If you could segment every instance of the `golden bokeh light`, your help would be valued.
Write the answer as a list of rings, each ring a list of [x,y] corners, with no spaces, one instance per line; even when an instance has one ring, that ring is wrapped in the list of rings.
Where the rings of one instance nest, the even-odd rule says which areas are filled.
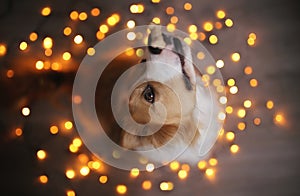
[[[144,50],[140,48],[136,50],[136,56],[139,57],[143,57],[144,55]]]
[[[183,40],[186,44],[191,45],[192,41],[189,37],[185,37]]]
[[[234,144],[230,146],[230,149],[231,153],[236,154],[239,150],[239,146],[236,144]]]
[[[100,15],[100,9],[98,8],[93,8],[90,12],[92,16],[94,16],[95,17]]]
[[[76,196],[76,195],[75,191],[71,190],[67,190],[66,195],[69,196]]]
[[[98,40],[101,40],[105,38],[105,34],[100,31],[97,31],[96,36]],[[92,55],[91,54],[91,56],[92,56]]]
[[[227,106],[225,109],[226,113],[231,114],[233,111],[233,107],[231,106]]]
[[[46,37],[45,39],[44,37],[43,43],[43,47],[46,49],[51,49],[53,45],[53,41],[52,38],[48,37]]]
[[[190,3],[185,3],[184,5],[184,9],[188,11],[190,11],[192,8],[192,4]]]
[[[37,70],[42,70],[44,67],[44,62],[39,60],[39,61],[36,62],[35,67]]]
[[[206,72],[211,75],[215,73],[216,69],[215,70],[215,66],[211,65],[206,68]]]
[[[152,184],[151,181],[147,180],[145,180],[144,182],[143,180],[142,187],[144,190],[150,190],[152,188]]]
[[[79,20],[83,21],[87,20],[88,16],[86,12],[81,12],[78,16]]]
[[[22,115],[25,116],[29,116],[30,114],[30,109],[27,107],[23,107],[21,111],[22,111]]]
[[[184,179],[186,179],[188,174],[186,170],[179,170],[178,173],[178,177],[183,180]]]
[[[127,27],[130,28],[130,29],[135,27],[135,21],[133,20],[129,20],[127,23]]]
[[[37,158],[41,160],[44,160],[46,157],[47,156],[46,151],[42,150],[38,150],[37,153]]]
[[[144,11],[144,6],[141,4],[132,4],[130,7],[130,12],[134,14],[139,13],[143,13]]]
[[[168,7],[166,8],[166,12],[169,16],[170,15],[174,14],[174,10],[175,11],[173,7]]]
[[[218,164],[218,160],[215,158],[210,158],[208,162],[211,166],[216,166]]]
[[[160,185],[160,189],[163,191],[169,191],[173,190],[174,186],[175,185],[171,182],[161,182]]]
[[[65,129],[70,130],[73,128],[73,123],[70,121],[66,121],[64,124]]]
[[[222,23],[220,22],[215,22],[215,28],[219,30],[223,27]]]
[[[230,86],[234,86],[235,84],[235,80],[232,78],[231,78],[227,80],[227,85]]]
[[[116,186],[116,190],[118,194],[125,194],[127,191],[127,186],[126,186],[122,184],[123,185],[118,185]]]
[[[161,1],[159,0],[151,0],[153,4],[154,3],[159,3]]]
[[[242,108],[237,111],[237,116],[240,118],[244,118],[246,115],[246,110]]]
[[[51,13],[51,8],[49,7],[44,7],[41,11],[41,15],[44,16],[49,16]]]
[[[46,57],[47,55],[48,57],[52,55],[52,49],[45,49],[45,53],[44,51]]]
[[[194,33],[197,32],[197,26],[193,24],[192,26],[191,24],[188,28],[188,30],[190,33]]]
[[[249,82],[251,87],[257,87],[258,85],[258,81],[255,79],[251,79]]]
[[[50,133],[54,135],[58,133],[59,130],[57,126],[54,125],[50,127]]]
[[[261,118],[257,117],[255,119],[254,117],[253,123],[257,126],[259,126],[261,123]]]
[[[82,176],[87,176],[90,172],[90,171],[89,167],[85,166],[83,166],[82,168],[81,166],[80,173]]]
[[[216,174],[215,173],[214,169],[210,168],[207,168],[205,171],[206,176],[208,177],[212,177]]]
[[[218,10],[216,13],[217,18],[221,19],[225,18],[226,14],[224,10]]]
[[[218,40],[218,37],[217,36],[213,34],[214,35],[210,35],[209,38],[209,42],[212,44],[217,44]]]
[[[154,17],[152,20],[152,22],[156,24],[160,24],[161,21],[159,17]]]
[[[246,126],[246,123],[244,122],[240,122],[237,124],[237,128],[241,131],[245,130]]]
[[[27,42],[23,41],[22,41],[19,46],[19,49],[23,51],[27,49],[28,45]]]
[[[62,56],[63,60],[67,61],[71,59],[71,53],[68,52],[64,52]]]
[[[219,69],[224,67],[224,61],[222,60],[217,60],[216,63],[216,67],[220,68]]]
[[[225,21],[225,25],[228,27],[232,27],[233,25],[233,21],[230,19],[226,19]]]
[[[66,170],[65,174],[67,178],[72,179],[76,176],[74,175],[76,175],[74,170],[70,169]]]
[[[70,14],[70,18],[73,20],[77,20],[79,15],[77,11],[72,11]]]
[[[103,175],[99,177],[99,182],[102,184],[104,184],[108,182],[108,177],[105,175]]]
[[[170,23],[167,25],[167,30],[170,32],[174,32],[176,28],[176,26],[174,24]]]
[[[200,161],[199,161],[197,165],[200,170],[204,170],[206,168],[207,164],[207,162],[203,160],[202,160]]]
[[[105,24],[101,24],[103,25],[100,25],[99,29],[101,33],[105,33],[104,34],[108,32],[109,30],[108,26]]]
[[[232,132],[230,131],[226,133],[226,139],[231,142],[232,141],[235,139],[235,134]]]
[[[203,29],[208,32],[213,30],[213,24],[210,22],[205,22],[203,25]]]
[[[150,163],[149,162],[146,166],[146,171],[149,172],[153,172],[155,168],[154,164]]]
[[[170,22],[174,24],[176,24],[178,21],[179,20],[177,16],[173,16],[170,18]]]
[[[0,56],[4,56],[6,54],[7,50],[6,45],[2,44],[0,44]]]
[[[286,120],[284,114],[282,113],[277,113],[274,115],[274,119],[273,119],[275,124],[280,125],[285,125],[286,124]]]
[[[239,61],[241,57],[239,53],[237,52],[236,52],[232,54],[231,57],[232,61],[234,62],[238,62]]]
[[[35,32],[31,32],[33,33],[30,33],[29,38],[29,40],[33,42],[37,40],[38,36],[39,35]]]
[[[255,33],[250,33],[249,35],[249,39],[250,38],[254,40],[256,40],[257,37]]]
[[[252,102],[251,101],[247,99],[248,100],[245,100],[243,104],[245,108],[250,108],[252,106]]]
[[[79,147],[82,145],[82,142],[80,138],[74,138],[72,142],[74,146]]]
[[[172,171],[177,171],[179,169],[180,165],[181,164],[177,161],[172,161],[169,166]]]
[[[268,100],[266,103],[266,104],[267,109],[271,109],[270,110],[274,107],[274,102],[272,100]]]
[[[140,172],[138,168],[132,168],[130,172],[130,176],[132,177],[136,177],[140,175],[139,174]]]
[[[65,36],[69,36],[72,32],[72,29],[69,27],[65,27],[63,32]]]
[[[77,44],[81,44],[83,42],[83,38],[82,35],[76,35],[73,40],[74,40],[74,43]]]
[[[90,56],[93,56],[96,52],[94,48],[88,48],[87,50],[87,54]],[[79,102],[77,102],[77,104],[81,103],[81,101]],[[81,100],[81,97],[80,98]],[[76,103],[76,102],[75,101],[75,103]]]
[[[39,181],[43,184],[46,184],[48,181],[48,177],[46,175],[42,175],[39,177]]]
[[[244,73],[247,75],[251,75],[253,71],[252,67],[248,66],[247,65],[244,69]]]
[[[20,136],[23,134],[23,130],[20,128],[16,128],[15,131],[15,135],[19,137]]]
[[[204,41],[206,38],[206,37],[205,33],[201,32],[199,32],[199,36],[198,36],[200,41]]]

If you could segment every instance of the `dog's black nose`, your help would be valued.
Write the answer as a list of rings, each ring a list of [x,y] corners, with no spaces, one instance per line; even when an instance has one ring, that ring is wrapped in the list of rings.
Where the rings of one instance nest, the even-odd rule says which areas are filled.
[[[151,85],[147,85],[144,91],[143,92],[143,96],[146,101],[152,104],[154,103],[155,99],[155,95],[153,87]]]

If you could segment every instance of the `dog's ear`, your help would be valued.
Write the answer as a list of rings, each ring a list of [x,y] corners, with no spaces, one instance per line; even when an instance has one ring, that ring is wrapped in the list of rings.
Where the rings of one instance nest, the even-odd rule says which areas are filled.
[[[196,84],[196,74],[192,59],[191,49],[189,47],[186,43],[182,43],[182,41],[175,37],[173,38],[174,48],[174,49],[177,53],[180,59],[183,74],[184,74],[187,87],[190,89],[193,87],[191,86]]]

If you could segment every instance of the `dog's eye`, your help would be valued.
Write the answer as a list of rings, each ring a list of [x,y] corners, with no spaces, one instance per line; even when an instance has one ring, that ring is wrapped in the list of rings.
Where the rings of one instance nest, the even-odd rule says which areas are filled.
[[[155,99],[155,94],[152,86],[148,85],[147,86],[143,92],[144,99],[148,102],[152,104],[154,103]]]

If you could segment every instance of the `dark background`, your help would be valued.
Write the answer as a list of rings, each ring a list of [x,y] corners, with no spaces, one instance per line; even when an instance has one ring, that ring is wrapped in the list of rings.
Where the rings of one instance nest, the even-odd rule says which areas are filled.
[[[300,132],[298,125],[300,112],[299,95],[299,79],[300,75],[299,54],[300,49],[299,36],[299,8],[297,0],[284,1],[280,0],[238,0],[203,1],[191,0],[193,8],[189,13],[181,9],[185,1],[163,1],[158,5],[154,5],[149,1],[81,1],[77,0],[55,1],[24,1],[0,0],[0,43],[5,43],[8,49],[7,54],[0,58],[0,86],[1,94],[0,109],[1,195],[65,195],[66,190],[72,189],[79,195],[115,195],[115,185],[120,184],[127,184],[128,195],[270,195],[299,195],[300,159]],[[214,154],[219,160],[215,179],[210,180],[193,165],[187,179],[183,181],[178,179],[177,174],[164,167],[149,173],[144,172],[136,179],[129,178],[128,172],[106,166],[102,173],[92,171],[86,178],[79,177],[69,181],[64,175],[65,169],[76,162],[76,155],[68,152],[68,146],[76,134],[75,130],[71,133],[60,132],[56,137],[49,133],[49,127],[54,124],[59,126],[66,120],[72,120],[71,97],[72,80],[84,54],[80,49],[74,49],[70,39],[63,36],[62,31],[67,24],[72,25],[68,16],[72,10],[89,12],[92,7],[100,7],[101,13],[99,17],[79,23],[73,28],[85,35],[85,47],[96,45],[95,31],[99,24],[105,23],[107,17],[116,12],[121,15],[121,22],[115,27],[111,29],[110,33],[123,29],[126,21],[131,18],[141,25],[148,24],[153,16],[167,17],[164,11],[167,6],[173,6],[180,22],[177,27],[185,31],[188,25],[193,23],[200,25],[205,21],[214,19],[215,10],[224,9],[228,17],[234,20],[234,28],[218,30],[219,44],[212,46],[207,41],[203,43],[211,53],[215,59],[224,59],[225,67],[221,71],[225,80],[234,77],[240,90],[236,96],[228,95],[230,105],[238,108],[244,99],[250,98],[255,104],[244,120],[247,124],[246,130],[242,132],[237,131],[236,125],[238,121],[236,117],[230,115],[225,125],[225,131],[231,130],[237,132],[235,141],[240,147],[240,152],[235,155],[230,154],[228,144],[223,144],[222,149]],[[50,36],[54,39],[53,59],[64,50],[72,51],[72,60],[62,72],[56,73],[51,71],[39,72],[34,69],[34,62],[43,57],[43,49],[36,43],[29,43],[28,36],[33,31],[38,32],[40,36],[38,40],[40,44],[42,37]],[[248,79],[242,72],[244,65],[251,65],[254,71],[253,75],[259,82],[258,88],[249,88]],[[145,13],[138,15],[129,14],[129,4],[142,2],[145,6]],[[158,188],[161,181],[173,181],[175,190],[163,192]],[[257,41],[255,47],[247,47],[246,40],[250,32],[257,33]],[[287,122],[282,125],[274,125],[273,118],[277,112],[282,112]],[[36,152],[39,148],[45,149],[49,155],[45,161],[37,161]],[[235,51],[240,52],[242,58],[238,65],[230,62],[229,55]],[[53,9],[50,17],[42,17],[39,13],[44,6],[49,6]],[[142,191],[141,182],[146,179],[152,180],[152,190]],[[26,52],[19,51],[18,46],[23,39],[28,41],[30,50]],[[20,110],[25,105],[30,105],[31,113],[30,117],[22,117]],[[100,174],[109,176],[109,183],[102,185],[97,181]],[[37,177],[45,173],[49,180],[47,184],[40,184]],[[265,102],[270,99],[274,101],[275,107],[270,111],[265,108]],[[16,127],[22,127],[23,135],[18,138],[12,134]],[[259,126],[253,126],[253,117],[261,117],[263,123]],[[15,76],[9,80],[5,75],[8,69],[15,70]],[[82,147],[81,152],[91,155],[86,148]]]

